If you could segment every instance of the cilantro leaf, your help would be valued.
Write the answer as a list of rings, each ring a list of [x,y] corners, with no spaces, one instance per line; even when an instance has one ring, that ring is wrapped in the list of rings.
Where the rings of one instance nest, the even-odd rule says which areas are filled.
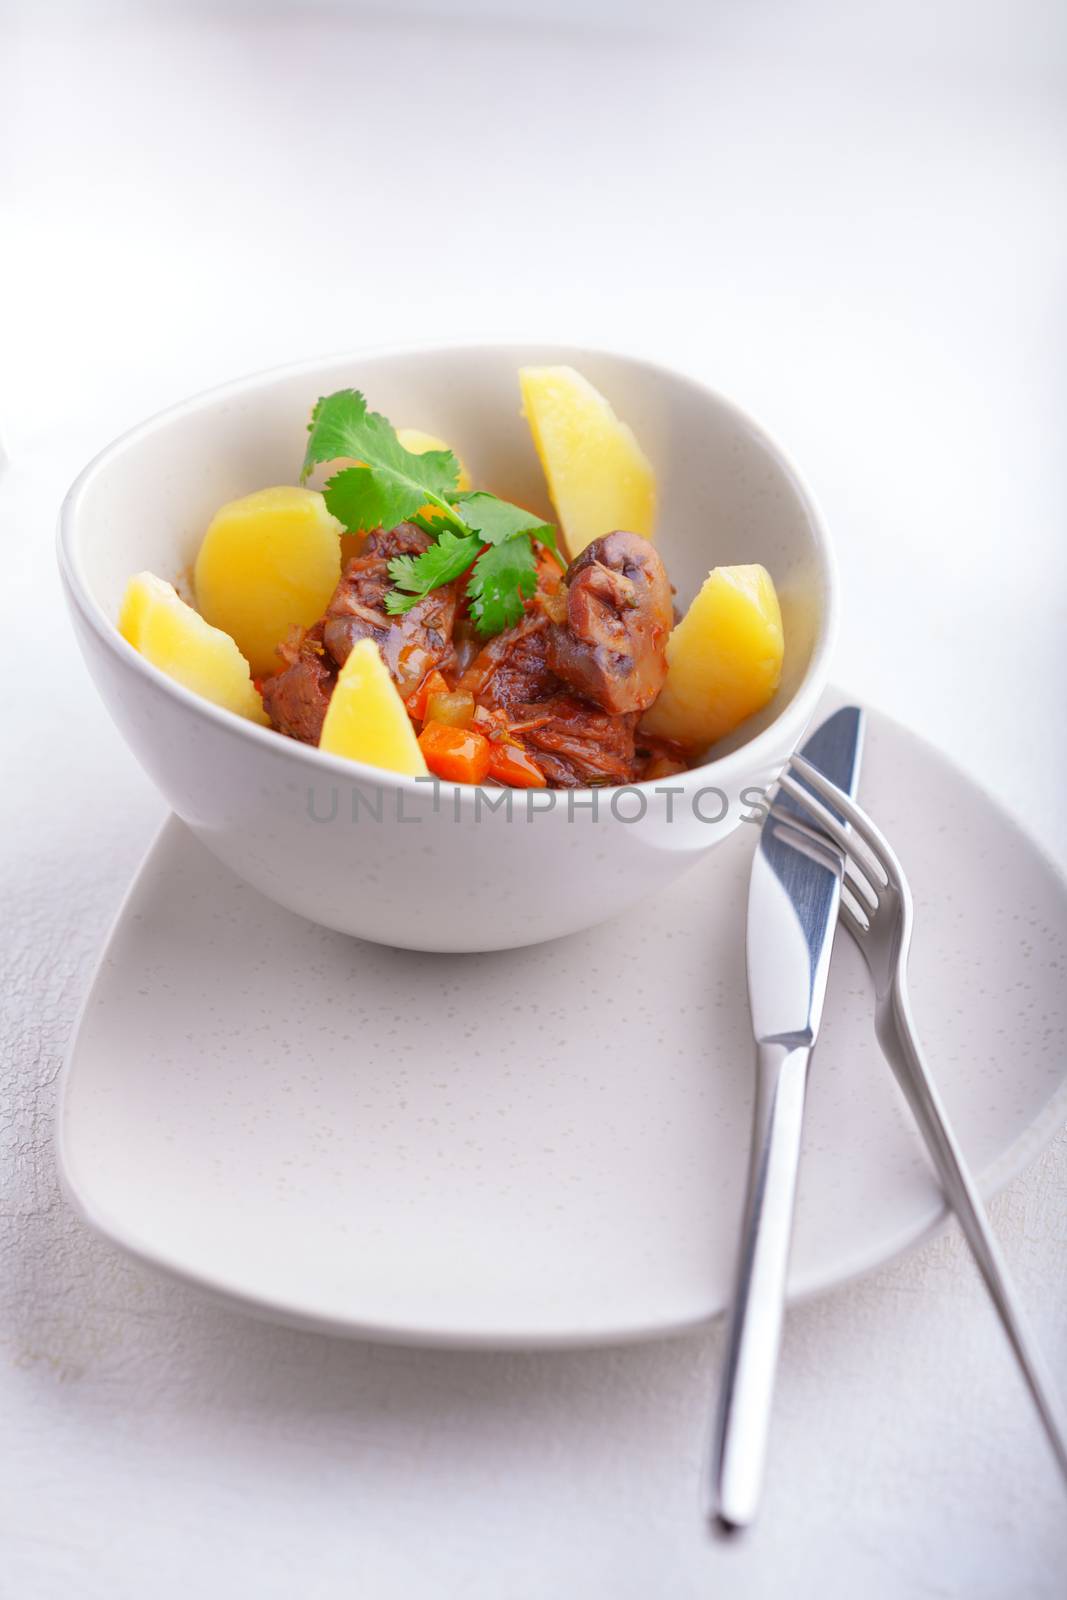
[[[463,519],[452,512],[445,496],[455,493],[460,465],[451,451],[444,450],[415,454],[402,447],[391,424],[382,415],[368,411],[363,393],[349,388],[319,399],[313,411],[301,477],[304,482],[315,464],[352,456],[362,464],[342,470],[328,481],[323,494],[328,508],[350,532],[397,525],[429,503],[439,508],[446,522],[462,532]]]
[[[484,491],[467,491],[449,496],[453,505],[468,526],[480,535],[482,542],[497,546],[522,533],[530,533],[554,551],[556,547],[555,528],[541,518]]]
[[[482,541],[471,533],[460,537],[446,527],[435,543],[417,556],[403,555],[393,558],[389,563],[389,574],[395,586],[385,597],[386,611],[395,616],[408,611],[431,591],[461,576],[474,561]]]
[[[459,519],[448,519],[435,510],[430,516],[420,511],[411,514],[406,520],[435,539],[439,538],[443,532],[449,531],[460,536],[468,531]]]
[[[344,470],[327,481],[324,490],[326,508],[350,532],[368,531],[381,527],[391,528],[404,521],[425,502],[425,492],[397,486],[392,480],[383,481],[374,469],[361,466]]]
[[[319,399],[313,411],[308,428],[309,437],[301,477],[304,482],[314,465],[344,457],[354,457],[373,469],[388,470],[411,479],[424,489],[442,496],[455,491],[459,475],[459,464],[453,453],[446,449],[417,454],[410,452],[401,444],[391,423],[382,415],[368,411],[365,398],[359,390],[347,389]]]
[[[312,413],[301,481],[305,481],[315,464],[349,458],[359,463],[336,472],[324,486],[326,508],[352,533],[412,521],[436,541],[420,555],[396,557],[388,566],[394,588],[385,596],[385,610],[396,616],[409,610],[435,588],[452,581],[473,567],[467,589],[476,626],[484,636],[495,633],[522,617],[523,603],[537,587],[533,538],[551,550],[562,567],[554,528],[537,516],[484,491],[457,491],[460,464],[449,449],[414,454],[404,448],[387,418],[369,411],[362,392],[347,388],[319,399]]]
[[[529,533],[520,533],[484,550],[475,563],[467,588],[471,612],[478,630],[483,635],[495,634],[518,621],[523,613],[523,600],[533,594],[536,587],[536,559]]]

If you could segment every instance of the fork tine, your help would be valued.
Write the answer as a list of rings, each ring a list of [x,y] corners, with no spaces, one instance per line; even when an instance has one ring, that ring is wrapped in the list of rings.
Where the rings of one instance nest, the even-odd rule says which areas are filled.
[[[835,870],[840,862],[840,853],[833,841],[813,827],[809,827],[791,814],[782,812],[772,807],[769,814],[775,819],[774,834],[811,859],[831,870]]]
[[[885,836],[868,815],[852,799],[829,780],[803,756],[794,753],[789,763],[804,780],[824,798],[829,805],[842,814],[864,842],[888,880],[893,875],[900,884],[906,881],[900,862]]]
[[[852,856],[864,873],[877,888],[885,888],[888,883],[888,876],[877,855],[858,832],[850,833],[823,803],[791,775],[787,769],[779,778],[779,787],[797,803],[803,806],[816,821],[819,828],[831,837],[846,856]],[[835,806],[839,803],[835,797],[829,802]]]
[[[860,941],[870,930],[870,914],[856,895],[852,882],[846,877],[842,890],[839,906],[839,915],[855,938]]]
[[[832,849],[834,861],[841,857],[841,848],[836,840],[830,840],[824,832],[813,823],[806,822],[791,811],[786,811],[772,804],[769,812],[783,828],[821,848],[824,853]],[[860,869],[855,860],[846,858],[844,862],[844,881],[865,910],[872,912],[878,908],[879,898],[875,888]]]
[[[879,908],[881,903],[876,892],[862,875],[855,871],[851,862],[846,862],[842,888],[850,892],[865,917],[870,919]]]

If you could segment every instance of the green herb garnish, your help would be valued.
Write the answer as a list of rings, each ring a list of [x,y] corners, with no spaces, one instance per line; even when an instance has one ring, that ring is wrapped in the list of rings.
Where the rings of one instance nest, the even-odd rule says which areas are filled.
[[[471,613],[479,632],[488,635],[494,634],[518,621],[523,614],[523,600],[534,593],[536,586],[536,558],[528,535],[520,535],[486,549],[475,564],[468,586],[468,594],[471,598]]]
[[[402,614],[410,609],[431,591],[460,577],[474,562],[481,547],[480,541],[471,534],[458,536],[442,522],[436,543],[417,556],[401,555],[390,561],[388,570],[395,586],[385,597],[386,610],[392,614]]]
[[[451,451],[434,451],[421,455],[408,452],[400,443],[390,422],[378,413],[368,412],[364,396],[358,390],[342,390],[319,400],[312,413],[301,481],[305,481],[315,464],[355,456],[363,465],[346,468],[329,480],[325,493],[329,509],[352,533],[396,526],[428,503],[439,509],[446,522],[454,521],[446,496],[456,491],[460,465]]]
[[[362,393],[349,388],[320,399],[313,410],[301,478],[304,482],[316,464],[354,456],[362,465],[345,468],[329,479],[323,492],[327,507],[349,532],[363,532],[412,520],[436,541],[421,555],[396,557],[388,566],[395,587],[386,595],[386,610],[401,615],[436,588],[455,580],[471,567],[467,589],[475,626],[488,637],[517,621],[537,582],[533,537],[551,549],[559,562],[554,528],[537,517],[484,491],[458,491],[459,463],[449,450],[414,454],[403,447],[387,418],[369,411]]]
[[[524,534],[531,534],[556,552],[555,528],[538,517],[485,491],[467,491],[453,496],[453,505],[459,512],[467,526],[479,534],[483,543],[498,545]]]

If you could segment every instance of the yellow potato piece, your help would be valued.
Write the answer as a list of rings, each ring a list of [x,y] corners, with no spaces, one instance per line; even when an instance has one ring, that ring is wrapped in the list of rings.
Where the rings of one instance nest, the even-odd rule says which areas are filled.
[[[519,369],[524,410],[572,560],[594,539],[617,529],[627,529],[652,539],[654,529],[656,490],[654,473],[630,428],[617,418],[609,403],[580,373],[568,366]]]
[[[366,637],[357,642],[341,668],[323,724],[318,748],[330,753],[410,776],[425,776],[428,772],[410,718],[374,641]]]
[[[322,495],[313,490],[288,485],[264,489],[223,506],[214,517],[204,537],[193,571],[198,608],[205,619],[231,635],[260,678],[278,670],[276,648],[295,626],[308,627],[321,616],[339,580],[341,569],[340,523],[327,512]]]
[[[122,602],[118,626],[123,637],[154,666],[185,687],[224,708],[264,725],[269,721],[250,676],[249,665],[228,633],[210,625],[181,599],[171,584],[146,571],[131,577]]]
[[[706,580],[683,618],[673,630],[667,644],[668,676],[658,699],[643,718],[641,726],[647,732],[698,750],[727,734],[770,701],[780,682],[784,645],[781,612],[773,581],[762,564],[714,568]]]
[[[417,429],[401,428],[396,430],[399,443],[412,454],[422,454],[431,451],[451,450],[450,446],[440,438]],[[342,560],[344,565],[360,552],[364,538],[363,533],[351,534],[346,532],[342,536]],[[345,468],[363,464],[355,458],[339,458],[325,466],[323,482]],[[457,456],[459,471],[457,482],[457,492],[465,492],[472,487],[470,475],[463,461]],[[424,515],[431,516],[440,509],[428,504],[421,508]]]

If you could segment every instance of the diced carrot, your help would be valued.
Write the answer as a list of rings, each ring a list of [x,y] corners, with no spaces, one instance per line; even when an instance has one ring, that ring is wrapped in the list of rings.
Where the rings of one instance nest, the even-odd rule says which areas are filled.
[[[489,772],[491,753],[490,742],[480,733],[472,729],[456,728],[440,722],[426,722],[418,742],[431,773],[449,782],[478,784],[484,781]]]
[[[491,748],[489,775],[501,783],[510,786],[524,788],[534,788],[547,787],[547,779],[535,760],[519,745],[495,742]]]
[[[430,694],[449,691],[447,682],[438,669],[432,669],[423,679],[417,688],[404,702],[410,716],[416,720],[421,721],[425,719],[427,702]]]

